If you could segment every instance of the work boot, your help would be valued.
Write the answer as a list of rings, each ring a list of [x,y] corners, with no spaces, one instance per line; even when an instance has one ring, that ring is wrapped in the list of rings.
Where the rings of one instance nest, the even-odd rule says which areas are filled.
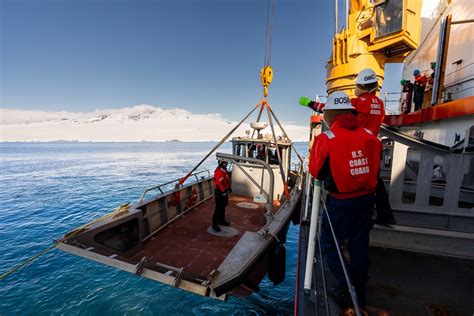
[[[349,309],[344,310],[343,315],[346,316],[355,316],[357,315],[356,311],[352,308],[347,308]],[[368,312],[363,309],[360,310],[362,316],[367,316],[369,315]]]
[[[220,225],[225,226],[230,226],[230,222],[226,221],[227,220],[223,220],[219,222]]]
[[[218,224],[213,223],[212,227],[215,232],[220,232],[221,230],[221,229]]]

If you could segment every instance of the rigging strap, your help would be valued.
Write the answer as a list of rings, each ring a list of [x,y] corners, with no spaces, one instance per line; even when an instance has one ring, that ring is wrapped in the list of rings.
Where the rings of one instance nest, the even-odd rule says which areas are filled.
[[[187,173],[185,177],[181,178],[178,184],[181,185],[185,182],[188,178],[208,157],[226,141],[241,124],[259,107],[263,104],[263,100],[257,104],[237,125],[222,138],[220,142],[215,146],[211,150],[193,169],[189,172]]]
[[[272,120],[271,112],[269,104],[268,104],[265,99],[265,103],[267,108],[267,113],[268,119],[272,132],[275,148],[276,146],[276,151],[279,163],[279,166],[282,179],[284,186],[284,193],[286,197],[289,197],[289,191],[287,179],[286,180],[287,176],[284,169],[283,168],[282,161],[278,144],[275,131]]]

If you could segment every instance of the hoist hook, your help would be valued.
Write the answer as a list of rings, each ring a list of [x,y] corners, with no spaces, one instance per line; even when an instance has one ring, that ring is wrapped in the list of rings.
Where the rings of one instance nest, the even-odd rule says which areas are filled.
[[[268,65],[267,65],[261,69],[260,78],[261,76],[261,82],[264,89],[264,97],[267,97],[268,93],[268,88],[272,81],[273,76],[273,72],[272,68]]]

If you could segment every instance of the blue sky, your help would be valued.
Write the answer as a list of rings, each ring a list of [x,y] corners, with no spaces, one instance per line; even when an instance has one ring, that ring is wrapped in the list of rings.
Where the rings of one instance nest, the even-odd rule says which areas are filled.
[[[53,111],[92,111],[96,109],[119,108],[140,104],[149,104],[166,108],[178,107],[197,113],[223,113],[228,119],[237,120],[261,99],[262,93],[258,72],[263,65],[266,22],[267,0],[146,0],[125,1],[121,0],[0,0],[1,51],[0,85],[1,107]],[[270,102],[283,121],[306,125],[310,111],[296,104],[299,97],[325,93],[325,62],[330,54],[330,45],[334,27],[332,0],[276,0],[275,15],[273,28],[272,65],[274,69],[274,79],[270,89]]]

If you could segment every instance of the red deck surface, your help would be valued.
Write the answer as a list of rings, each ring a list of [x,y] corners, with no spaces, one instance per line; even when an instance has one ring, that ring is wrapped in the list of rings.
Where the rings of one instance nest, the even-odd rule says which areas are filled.
[[[235,204],[242,202],[248,202],[253,203],[252,198],[234,195],[230,195],[229,203],[226,209],[226,219],[230,222],[232,227],[238,230],[238,235],[230,237],[223,237],[212,235],[206,231],[211,226],[215,203],[214,199],[212,198],[184,215],[180,218],[158,233],[144,244],[144,249],[131,259],[138,260],[145,256],[152,260],[178,268],[184,268],[186,272],[191,272],[205,279],[212,270],[218,268],[224,259],[233,248],[245,231],[257,231],[266,223],[264,206],[259,203],[257,209],[242,208]]]

